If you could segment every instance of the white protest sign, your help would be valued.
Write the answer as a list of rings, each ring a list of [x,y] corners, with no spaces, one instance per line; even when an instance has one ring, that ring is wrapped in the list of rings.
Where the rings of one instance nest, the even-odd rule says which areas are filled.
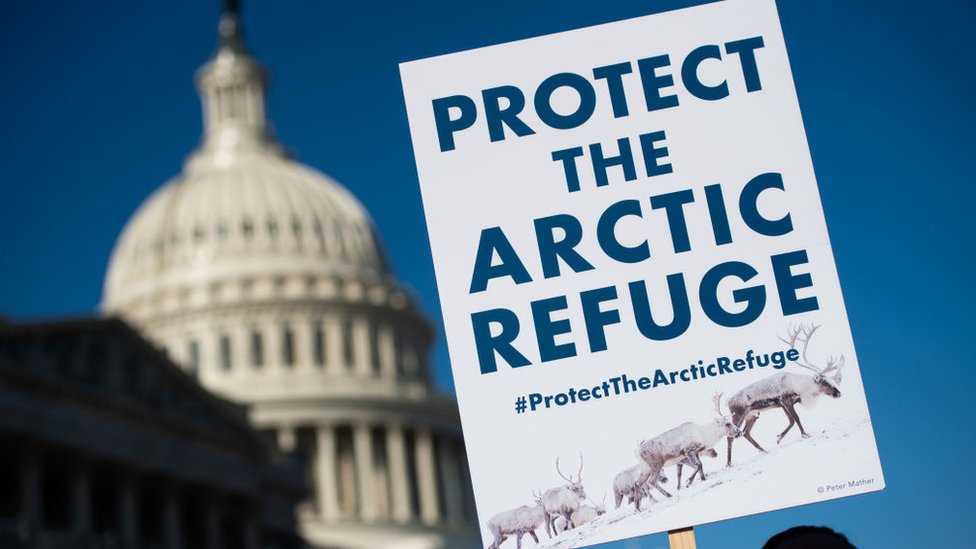
[[[854,348],[776,9],[772,0],[728,1],[407,63],[401,73],[479,517],[486,542],[533,528],[544,546],[581,546],[882,489],[884,484]],[[571,513],[604,502],[606,513]]]

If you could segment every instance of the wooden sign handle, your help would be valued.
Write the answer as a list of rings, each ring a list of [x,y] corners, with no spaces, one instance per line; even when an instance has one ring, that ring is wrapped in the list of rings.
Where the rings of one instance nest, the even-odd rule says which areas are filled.
[[[694,534],[693,527],[682,528],[684,529],[673,530],[668,532],[668,536],[670,547],[670,549],[696,549],[696,544]]]

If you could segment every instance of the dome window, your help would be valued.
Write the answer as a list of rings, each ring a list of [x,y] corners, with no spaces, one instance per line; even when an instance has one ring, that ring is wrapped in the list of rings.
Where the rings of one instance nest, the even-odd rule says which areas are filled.
[[[379,332],[377,323],[371,323],[369,326],[369,345],[371,366],[374,374],[378,376],[380,374],[381,366],[379,343]]]
[[[202,227],[196,225],[193,232],[193,238],[195,242],[200,243],[204,238],[204,231]]]
[[[242,231],[245,238],[248,239],[253,235],[253,224],[249,218],[245,218],[242,223]]]
[[[263,352],[263,343],[261,333],[256,330],[252,330],[250,340],[251,364],[256,368],[263,366],[264,359]]]
[[[313,347],[312,351],[314,364],[319,367],[325,366],[325,334],[322,321],[318,320],[313,323]]]
[[[268,219],[267,223],[267,227],[269,236],[273,239],[277,238],[278,234],[278,227],[277,222],[273,219]]]
[[[347,368],[351,368],[354,363],[353,327],[352,321],[348,320],[342,321],[342,349],[343,363]]]
[[[317,218],[313,223],[313,230],[315,234],[318,244],[319,249],[324,251],[326,248],[325,243],[325,239],[324,230],[319,220]]]
[[[217,226],[217,235],[220,240],[226,240],[226,238],[228,233],[227,229],[227,225],[223,222],[219,222]]]
[[[290,366],[294,366],[295,362],[294,341],[294,334],[289,325],[285,324],[282,330],[282,360],[285,365]]]
[[[220,336],[219,343],[221,368],[226,371],[232,369],[232,357],[231,342],[228,335],[225,334]]]
[[[404,344],[402,331],[398,328],[394,330],[393,337],[394,341],[395,367],[397,374],[401,375],[405,373],[404,356]]]
[[[200,355],[199,342],[191,339],[188,344],[187,369],[188,373],[195,378],[198,377],[200,365]]]

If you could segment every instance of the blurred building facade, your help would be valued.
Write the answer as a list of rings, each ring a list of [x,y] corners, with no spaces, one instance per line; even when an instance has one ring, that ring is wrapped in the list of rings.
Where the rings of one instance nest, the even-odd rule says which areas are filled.
[[[389,269],[368,212],[342,185],[288,157],[273,137],[265,113],[266,71],[246,50],[236,12],[228,11],[220,19],[218,51],[196,74],[206,128],[201,144],[186,161],[183,172],[153,193],[133,215],[117,242],[105,280],[102,309],[135,325],[205,387],[228,399],[249,405],[251,423],[285,452],[292,452],[304,468],[313,494],[299,509],[300,530],[309,542],[322,546],[349,548],[401,547],[406,548],[469,547],[480,546],[456,403],[432,385],[427,355],[433,330]]]
[[[248,424],[245,409],[205,390],[127,325],[115,319],[89,319],[63,322],[0,325],[0,471],[0,547],[12,549],[284,549],[304,547],[297,533],[293,509],[306,493],[300,469],[269,448]]]

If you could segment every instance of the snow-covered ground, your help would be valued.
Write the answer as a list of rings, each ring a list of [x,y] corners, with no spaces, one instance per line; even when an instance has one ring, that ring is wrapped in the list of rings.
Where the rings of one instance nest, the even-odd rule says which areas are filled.
[[[850,487],[847,483],[860,478],[825,478],[815,470],[802,469],[798,464],[835,464],[841,461],[853,460],[854,471],[864,452],[864,437],[871,437],[871,426],[867,417],[857,420],[838,418],[802,439],[795,427],[779,446],[772,437],[756,438],[769,453],[763,454],[756,452],[745,439],[739,439],[734,443],[732,468],[725,468],[725,443],[716,447],[720,457],[713,459],[703,459],[707,479],[704,483],[697,479],[690,488],[677,489],[675,467],[669,467],[665,472],[670,481],[663,486],[675,497],[665,498],[654,489],[656,502],[649,505],[645,499],[640,512],[636,513],[632,504],[613,509],[611,500],[607,513],[592,522],[548,540],[543,527],[539,529],[540,547],[561,549],[583,546],[685,526],[674,522],[687,514],[690,507],[707,522],[793,505],[851,495],[876,489],[881,483],[880,477],[873,481],[873,486]],[[690,468],[684,467],[682,483],[692,474]],[[865,474],[872,478],[871,467],[865,467]],[[524,540],[531,546],[531,538],[527,535]]]

